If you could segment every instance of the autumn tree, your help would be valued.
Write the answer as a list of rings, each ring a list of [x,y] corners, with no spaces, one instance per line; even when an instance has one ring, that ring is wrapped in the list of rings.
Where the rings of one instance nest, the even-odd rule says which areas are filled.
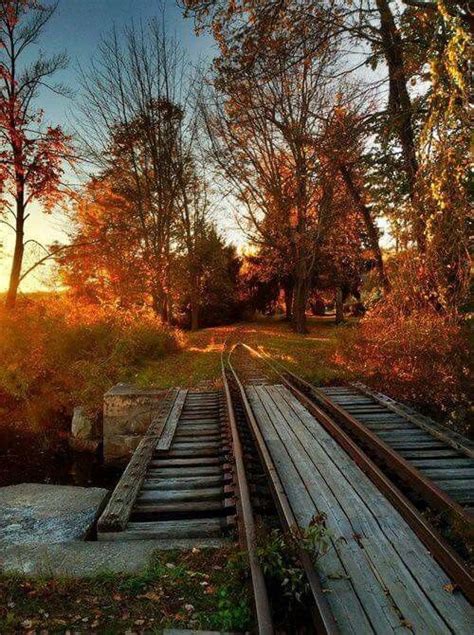
[[[54,12],[56,5],[45,5],[32,0],[0,0],[0,192],[4,209],[1,222],[15,232],[15,241],[6,306],[11,309],[15,306],[19,284],[25,275],[23,268],[25,249],[29,243],[37,243],[33,239],[25,240],[25,223],[30,214],[28,210],[33,200],[41,203],[45,211],[50,210],[59,197],[64,158],[70,155],[69,140],[60,127],[43,126],[43,111],[35,105],[40,89],[48,89],[56,93],[64,91],[62,86],[52,83],[52,76],[67,65],[66,55],[60,54],[46,59],[42,54],[32,61],[31,53],[42,31]]]
[[[186,58],[178,43],[164,32],[159,20],[155,19],[145,26],[128,27],[121,33],[115,31],[101,43],[98,55],[89,68],[83,71],[80,132],[85,150],[97,162],[103,175],[114,179],[114,191],[132,204],[137,230],[141,232],[140,250],[148,272],[146,282],[155,310],[166,323],[172,319],[173,282],[171,273],[174,245],[179,244],[191,252],[194,233],[206,210],[196,211],[198,187],[194,169],[196,149],[193,103],[194,78]]]
[[[316,141],[322,133],[324,116],[333,105],[336,92],[330,73],[337,67],[337,52],[329,47],[316,56],[308,52],[308,56],[289,65],[285,55],[293,55],[289,49],[282,50],[277,73],[267,74],[265,68],[270,61],[261,56],[255,66],[233,72],[230,64],[216,68],[214,104],[205,117],[211,141],[212,154],[226,181],[232,186],[239,202],[243,205],[255,242],[268,245],[283,253],[293,266],[291,274],[294,281],[293,316],[295,328],[298,332],[306,332],[305,315],[309,289],[317,250],[329,226],[331,187],[319,155]],[[277,31],[274,38],[277,47],[280,35]],[[271,64],[276,63],[272,55]],[[284,30],[284,22],[279,27]]]
[[[147,281],[150,273],[146,268],[146,261],[143,257],[140,228],[134,210],[133,201],[128,200],[116,191],[113,178],[104,176],[93,177],[75,196],[70,218],[69,244],[71,248],[58,254],[56,259],[60,268],[61,280],[74,296],[91,303],[126,308],[146,305]]]
[[[290,46],[294,54],[286,60],[291,64],[303,58],[308,50],[318,52],[336,41],[346,52],[345,62],[338,75],[358,84],[360,98],[371,96],[376,109],[352,128],[354,135],[348,146],[371,144],[364,169],[348,170],[343,166],[348,187],[359,201],[360,214],[384,215],[389,221],[398,245],[411,250],[418,264],[413,275],[424,275],[430,288],[425,297],[443,296],[440,306],[448,306],[447,298],[458,305],[465,289],[467,261],[466,242],[466,167],[463,157],[467,156],[466,135],[469,117],[465,106],[468,102],[468,51],[472,41],[473,19],[465,3],[450,0],[418,1],[372,0],[309,2],[270,0],[229,2],[225,0],[184,0],[187,13],[195,15],[198,28],[211,28],[221,50],[215,65],[243,73],[250,67],[257,68],[260,58],[273,59],[275,63],[266,65],[267,73],[279,73],[281,52]],[[458,237],[450,243],[454,248],[443,247],[443,233],[447,230]],[[386,271],[381,278],[387,290],[389,285]]]

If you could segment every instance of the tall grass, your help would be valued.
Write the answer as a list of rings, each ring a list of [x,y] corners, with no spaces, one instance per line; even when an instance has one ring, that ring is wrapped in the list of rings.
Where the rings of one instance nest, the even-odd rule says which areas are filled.
[[[45,295],[34,300],[22,300],[16,310],[10,313],[0,308],[0,403],[5,407],[29,408],[30,415],[42,419],[50,413],[69,414],[75,405],[82,405],[91,413],[99,412],[103,394],[118,381],[133,381],[134,376],[145,362],[158,359],[180,347],[179,338],[175,332],[162,326],[158,320],[148,313],[103,309],[96,306],[76,304],[64,296]]]

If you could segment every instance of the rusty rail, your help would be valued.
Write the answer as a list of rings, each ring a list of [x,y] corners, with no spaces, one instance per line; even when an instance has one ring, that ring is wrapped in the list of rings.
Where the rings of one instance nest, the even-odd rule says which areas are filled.
[[[241,444],[236,423],[230,390],[226,374],[224,359],[221,357],[221,368],[227,407],[227,411],[232,438],[233,456],[235,467],[237,506],[237,515],[241,517],[242,522],[238,523],[241,541],[248,554],[259,635],[270,635],[274,632],[269,601],[263,573],[256,551],[256,533],[255,522],[250,497],[250,492],[246,475]]]
[[[229,353],[227,363],[239,390],[247,419],[262,463],[270,481],[270,485],[282,523],[286,529],[296,535],[300,531],[295,517],[274,464],[254,416],[243,386],[230,360],[231,355],[237,344],[235,344]],[[313,613],[313,619],[315,624],[316,632],[326,635],[336,635],[339,631],[324,593],[313,563],[308,553],[303,547],[299,547],[298,554],[301,564],[305,572],[311,591],[315,606]]]
[[[250,352],[258,357],[272,369],[295,396],[327,430],[401,514],[453,581],[464,593],[470,601],[474,603],[474,578],[463,562],[433,527],[384,473],[341,427],[338,423],[316,404],[313,399],[301,391],[295,384],[303,385],[314,397],[316,388],[290,371],[284,369],[284,374],[268,359],[269,355],[260,352],[245,344],[241,344]],[[403,472],[403,477],[414,490],[427,493],[430,501],[435,501],[452,511],[458,517],[467,518],[459,505],[453,501],[446,501],[447,496],[433,484],[428,482],[420,473],[381,441],[368,430],[364,438],[373,443],[372,447],[387,460],[396,460],[398,469]],[[332,413],[342,417],[362,428],[360,423],[333,403]],[[382,443],[386,448],[381,448]],[[291,377],[292,381],[285,376]]]

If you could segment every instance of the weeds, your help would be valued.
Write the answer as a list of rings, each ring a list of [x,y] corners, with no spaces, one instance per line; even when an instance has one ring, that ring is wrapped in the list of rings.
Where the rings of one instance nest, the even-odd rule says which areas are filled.
[[[326,514],[319,514],[312,518],[306,529],[295,529],[289,533],[283,533],[277,529],[260,538],[257,550],[257,554],[266,578],[269,582],[269,586],[279,591],[279,595],[286,600],[288,612],[293,609],[296,602],[302,604],[309,591],[308,585],[305,574],[299,563],[299,550],[302,546],[310,555],[314,563],[329,550],[332,540],[332,532],[326,527]]]

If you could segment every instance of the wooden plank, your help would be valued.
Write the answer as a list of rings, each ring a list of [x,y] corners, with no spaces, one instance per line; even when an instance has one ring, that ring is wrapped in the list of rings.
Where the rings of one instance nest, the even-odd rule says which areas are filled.
[[[364,424],[375,433],[380,435],[390,433],[392,433],[401,437],[409,438],[413,436],[433,441],[433,438],[428,435],[423,431],[415,427],[409,427],[405,424],[396,422],[372,422],[374,423]]]
[[[164,429],[157,445],[156,449],[160,451],[167,451],[170,447],[181,415],[188,391],[184,389],[180,389],[177,395],[171,411],[167,419]]]
[[[411,450],[443,450],[446,446],[440,442],[434,440],[428,441],[421,440],[419,441],[401,440],[399,441],[395,441],[390,444],[393,449],[408,451]]]
[[[205,458],[207,457],[212,458],[216,458],[222,454],[222,450],[219,448],[204,448],[200,449],[190,449],[176,450],[172,449],[167,453],[167,457],[174,458]]]
[[[442,468],[444,469],[429,469],[423,468],[419,470],[425,475],[429,477],[429,478],[443,480],[462,479],[466,478],[471,479],[474,479],[474,467],[470,468],[457,468],[455,467],[451,469]],[[474,480],[473,480],[471,486],[472,488],[474,485]]]
[[[474,619],[473,608],[462,595],[450,595],[445,592],[443,586],[449,583],[449,579],[400,515],[387,501],[368,478],[347,456],[343,451],[310,414],[285,388],[281,387],[279,391],[284,391],[286,399],[290,400],[294,409],[298,412],[306,427],[313,437],[318,439],[327,456],[340,471],[340,476],[334,479],[332,486],[335,492],[338,487],[341,497],[345,497],[348,488],[352,488],[358,495],[363,506],[353,518],[356,532],[364,534],[371,544],[378,548],[377,534],[381,529],[389,539],[399,557],[405,563],[407,578],[401,581],[403,585],[408,585],[411,575],[428,599],[424,616],[425,622],[419,623],[419,632],[426,632],[437,618],[433,613],[438,613],[454,632],[470,632]],[[366,512],[362,514],[365,506],[372,519],[368,525],[360,522],[367,519]],[[388,575],[395,563],[389,558]],[[396,585],[390,590],[393,594],[401,591]],[[380,557],[385,558],[386,554],[381,552]],[[405,614],[406,618],[411,621],[410,615]],[[305,449],[309,445],[305,439]],[[321,464],[320,471],[324,469]],[[366,542],[363,547],[367,549]]]
[[[378,435],[389,443],[396,440],[402,440],[406,439],[411,441],[415,440],[431,440],[427,434],[422,431],[416,430],[391,430],[387,431],[381,430],[376,432]]]
[[[291,435],[296,446],[295,458],[299,461],[299,468],[306,484],[310,486],[315,499],[319,501],[328,517],[328,525],[344,539],[342,546],[336,545],[338,549],[350,549],[350,557],[359,561],[359,576],[354,582],[364,607],[378,632],[385,633],[389,629],[395,631],[404,628],[399,615],[409,616],[415,627],[425,624],[441,633],[449,632],[439,616],[431,616],[427,610],[426,604],[431,606],[423,591],[412,577],[388,538],[379,528],[371,511],[356,493],[349,482],[340,478],[345,471],[345,465],[350,459],[346,456],[342,465],[336,465],[320,443],[310,435],[295,410],[291,409],[285,395],[272,387],[269,391],[269,395],[282,416],[286,418],[291,434],[285,442],[291,444]],[[380,621],[381,614],[389,618],[390,626],[382,625]],[[282,433],[283,425],[277,428]],[[278,416],[274,409],[274,417]]]
[[[146,478],[142,486],[142,491],[147,490],[151,490],[155,491],[160,490],[184,490],[208,488],[215,486],[220,486],[222,490],[224,479],[224,475],[222,474],[210,475],[189,476],[173,478],[161,478],[154,476],[155,477]]]
[[[219,457],[194,457],[172,458],[165,457],[167,458],[159,458],[150,462],[150,466],[160,468],[169,466],[170,467],[178,467],[211,466],[222,465],[223,459]]]
[[[444,449],[436,449],[414,450],[405,449],[399,450],[400,455],[408,460],[415,459],[445,458],[454,457],[459,457],[459,453],[457,451],[446,448]]]
[[[155,478],[171,478],[180,479],[195,476],[209,476],[218,475],[223,473],[222,466],[182,467],[177,467],[167,466],[167,467],[148,470],[147,475],[150,479]]]
[[[201,441],[198,436],[194,440],[190,441],[175,441],[172,446],[174,451],[192,449],[199,449],[204,448],[213,449],[217,449],[221,447],[221,440],[209,442],[207,441]]]
[[[166,424],[178,394],[177,390],[170,390],[162,401],[157,414],[153,419],[148,429],[131,458],[98,522],[98,532],[111,532],[124,530],[131,513],[132,507],[145,476],[146,470],[153,454],[156,445]]]
[[[220,500],[223,496],[223,487],[213,487],[206,489],[191,489],[183,490],[179,489],[175,490],[142,490],[137,499],[137,504],[141,505],[149,503],[154,504],[163,502],[167,503],[171,502],[188,501],[213,500]]]
[[[205,513],[217,513],[222,511],[224,507],[223,499],[214,501],[176,501],[165,503],[136,503],[133,508],[133,514],[176,514]]]
[[[127,528],[124,532],[116,533],[109,533],[106,539],[129,540],[170,539],[176,538],[219,537],[222,533],[223,527],[223,523],[222,519],[217,518],[215,519],[173,520],[167,521],[143,522],[130,521]]]
[[[193,434],[175,434],[175,443],[179,442],[186,443],[190,443],[194,441],[199,440],[199,442],[208,443],[213,443],[221,441],[221,435],[218,433],[210,435],[210,434],[203,435]]]
[[[414,466],[421,470],[426,468],[445,469],[461,468],[465,467],[467,468],[474,467],[474,462],[472,459],[464,458],[428,458],[424,459],[413,459],[412,462]]]
[[[327,554],[316,563],[316,568],[321,578],[322,585],[327,592],[327,598],[338,624],[343,625],[343,632],[350,632],[355,634],[375,632],[369,621],[358,596],[354,588],[354,584],[339,553],[334,547],[334,541]],[[253,387],[247,387],[246,391],[261,431],[276,467],[281,477],[291,504],[298,521],[302,527],[307,527],[317,510],[295,467],[285,445],[280,439],[267,412],[261,403],[257,390]]]

